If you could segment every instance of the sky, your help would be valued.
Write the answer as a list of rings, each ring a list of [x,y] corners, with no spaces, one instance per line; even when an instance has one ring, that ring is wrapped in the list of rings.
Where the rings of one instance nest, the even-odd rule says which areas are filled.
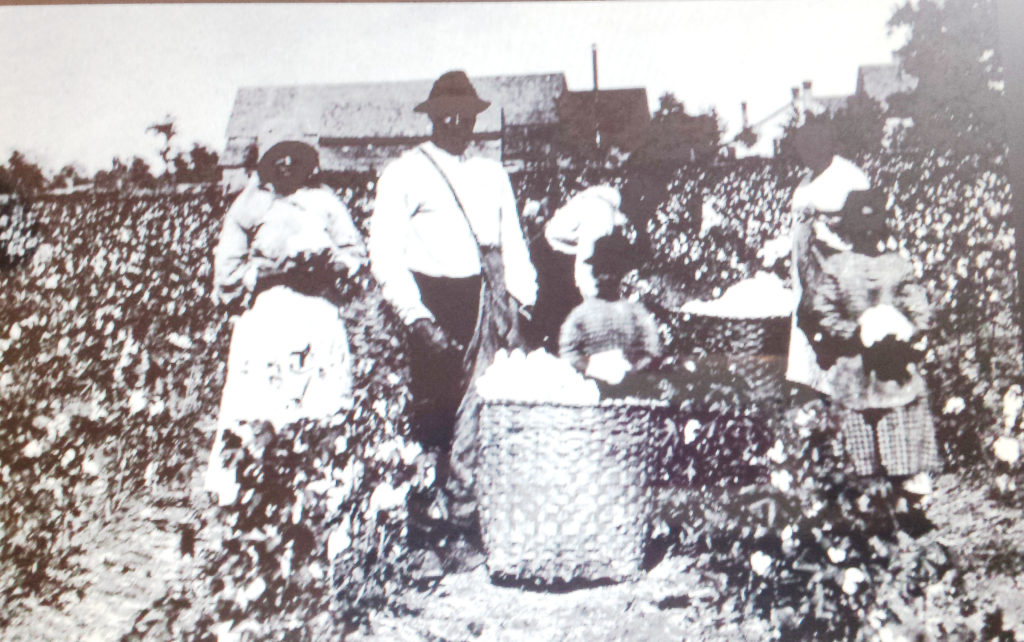
[[[463,69],[470,75],[564,72],[571,91],[592,88],[591,44],[597,45],[600,88],[645,87],[653,109],[660,94],[671,90],[691,114],[715,107],[732,132],[740,126],[740,101],[746,101],[753,122],[789,102],[791,87],[810,79],[816,94],[852,94],[859,65],[890,62],[906,34],[888,32],[887,23],[898,0],[666,0],[583,2],[289,4],[83,5],[0,7],[0,59],[5,62],[0,82],[0,154],[4,161],[15,148],[51,171],[73,162],[89,173],[109,167],[112,159],[140,156],[159,169],[160,138],[145,128],[171,114],[177,123],[179,146],[188,149],[194,141],[220,152],[235,93],[242,86],[431,79],[450,69]]]

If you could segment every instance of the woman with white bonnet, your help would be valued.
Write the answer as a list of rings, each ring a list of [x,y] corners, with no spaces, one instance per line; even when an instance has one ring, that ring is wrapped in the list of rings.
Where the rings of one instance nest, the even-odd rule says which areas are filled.
[[[317,183],[318,153],[308,143],[311,129],[297,120],[276,120],[265,124],[258,139],[260,158],[257,170],[226,214],[214,256],[214,301],[236,312],[215,440],[205,481],[206,490],[216,494],[221,505],[233,503],[239,490],[234,470],[224,465],[225,431],[229,430],[245,444],[251,437],[251,422],[268,421],[278,428],[298,420],[329,418],[343,408],[352,395],[351,360],[344,322],[336,303],[337,279],[352,276],[366,261],[363,242],[347,210],[330,189]]]
[[[851,246],[831,231],[851,191],[870,189],[870,181],[864,171],[850,161],[835,154],[836,143],[830,123],[810,121],[798,130],[795,137],[796,151],[802,163],[808,168],[808,172],[793,193],[791,205],[792,221],[792,280],[798,303],[792,324],[786,376],[787,380],[813,389],[827,396],[832,394],[824,369],[819,365],[813,343],[824,336],[806,314],[801,315],[801,308],[805,310],[821,278],[821,266],[827,258],[838,252],[849,251]]]

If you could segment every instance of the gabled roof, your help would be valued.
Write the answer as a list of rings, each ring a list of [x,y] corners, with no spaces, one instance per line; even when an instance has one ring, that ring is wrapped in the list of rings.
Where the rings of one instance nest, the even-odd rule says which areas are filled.
[[[849,100],[849,96],[823,96],[815,95],[810,98],[815,102],[826,112],[831,115],[834,115],[838,112],[846,108]]]
[[[412,109],[429,95],[433,80],[265,87],[248,87],[239,89],[229,122],[223,164],[234,165],[241,163],[248,148],[255,141],[265,121],[280,118],[296,118],[310,124],[319,138],[345,141],[424,138],[430,134],[430,120]],[[558,122],[557,101],[566,90],[564,73],[530,75],[474,77],[470,78],[478,94],[493,104],[478,116],[476,134],[501,132],[503,118],[506,125],[554,124]]]
[[[856,93],[868,96],[876,101],[884,108],[888,108],[888,100],[892,95],[913,90],[917,85],[917,79],[905,73],[895,64],[884,64],[880,65],[864,65],[859,68]]]

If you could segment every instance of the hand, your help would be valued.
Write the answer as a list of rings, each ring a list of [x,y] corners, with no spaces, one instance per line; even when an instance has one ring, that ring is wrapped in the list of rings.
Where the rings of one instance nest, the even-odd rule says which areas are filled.
[[[434,322],[429,319],[424,318],[416,320],[412,325],[411,330],[413,334],[417,339],[430,347],[439,353],[447,351],[460,346],[453,340]]]

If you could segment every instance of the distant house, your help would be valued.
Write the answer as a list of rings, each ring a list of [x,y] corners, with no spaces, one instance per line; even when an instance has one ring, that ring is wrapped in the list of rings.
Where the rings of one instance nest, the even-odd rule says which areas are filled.
[[[318,148],[322,170],[329,172],[379,170],[386,162],[430,137],[430,121],[412,109],[428,96],[433,80],[416,81],[242,88],[238,91],[227,129],[227,140],[221,162],[227,189],[236,187],[256,161],[257,138],[266,121],[293,118],[311,130],[304,137]],[[594,137],[594,92],[569,92],[563,73],[478,77],[471,78],[479,95],[493,104],[478,116],[472,145],[477,153],[500,160],[513,169],[526,163],[545,161],[557,150],[585,148]],[[649,118],[645,89],[597,91],[597,128],[606,142],[629,150],[640,142]]]
[[[883,109],[891,112],[894,105],[890,105],[890,100],[894,95],[911,91],[917,87],[918,79],[905,73],[896,64],[885,64],[883,65],[864,65],[859,68],[856,89],[856,94],[870,97],[880,104]],[[900,113],[891,113],[895,117],[899,117]]]
[[[820,95],[813,93],[811,81],[804,81],[801,86],[792,88],[792,101],[749,127],[757,136],[753,145],[745,145],[738,135],[731,143],[736,156],[741,157],[756,155],[767,156],[777,153],[776,143],[785,125],[798,115],[808,113],[833,115],[849,106],[853,97],[867,97],[878,103],[887,114],[886,129],[887,141],[894,127],[910,124],[900,111],[899,101],[894,98],[899,94],[910,91],[916,87],[917,79],[904,73],[896,64],[861,65],[858,69],[855,92],[852,96],[834,95]]]

